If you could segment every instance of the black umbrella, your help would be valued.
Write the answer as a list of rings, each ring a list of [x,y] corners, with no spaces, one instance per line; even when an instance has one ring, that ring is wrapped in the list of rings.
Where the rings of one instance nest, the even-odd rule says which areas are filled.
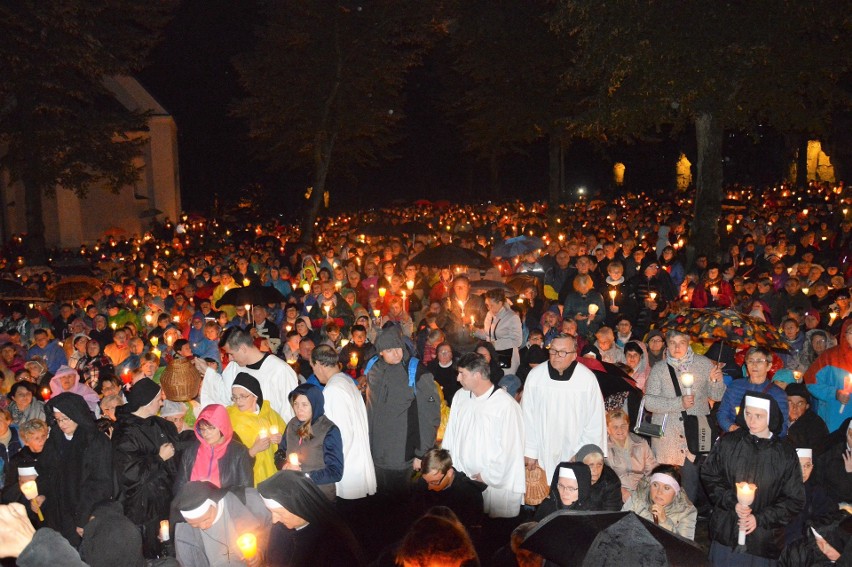
[[[490,260],[474,251],[453,245],[439,245],[439,246],[425,250],[410,260],[410,264],[435,267],[466,266],[486,270],[492,267]]]
[[[577,512],[562,510],[550,515],[531,531],[521,546],[541,555],[549,561],[564,567],[577,566],[629,565],[633,567],[686,566],[700,566],[709,564],[705,552],[694,543],[630,512]]]
[[[508,296],[512,296],[517,295],[514,289],[505,284],[505,283],[493,280],[478,280],[471,282],[471,292],[478,294],[482,294],[493,289],[500,289]]]
[[[283,295],[273,287],[269,286],[253,285],[246,287],[239,287],[228,290],[215,305],[219,308],[224,305],[264,305],[284,301]]]
[[[37,291],[28,288],[20,283],[13,280],[0,279],[0,300],[11,301],[37,302],[40,301],[49,301],[49,299],[41,294]]]

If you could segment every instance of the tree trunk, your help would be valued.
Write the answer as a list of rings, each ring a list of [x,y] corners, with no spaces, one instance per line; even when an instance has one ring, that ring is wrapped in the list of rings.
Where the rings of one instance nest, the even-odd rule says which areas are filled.
[[[315,224],[318,214],[323,202],[323,196],[325,191],[326,181],[330,165],[331,156],[330,152],[323,152],[323,157],[316,164],[314,186],[310,197],[308,209],[302,223],[302,230],[300,242],[307,245],[313,243]]]
[[[795,183],[796,187],[801,188],[807,187],[808,181],[808,161],[807,157],[809,136],[802,134],[798,142],[798,146],[796,176]]]
[[[719,247],[718,224],[721,212],[722,180],[722,154],[723,128],[717,117],[706,111],[698,116],[695,123],[697,148],[695,215],[692,225],[690,243],[695,249],[696,254],[707,254],[709,258],[719,259]]]
[[[46,243],[45,243],[43,215],[43,191],[41,187],[34,188],[23,179],[25,203],[25,215],[27,227],[27,234],[24,248],[28,263],[32,265],[42,265],[47,263]]]
[[[555,132],[551,132],[549,138],[549,202],[552,207],[558,206],[560,202],[561,198],[560,192],[561,188],[560,177],[560,163],[561,143],[560,138]]]

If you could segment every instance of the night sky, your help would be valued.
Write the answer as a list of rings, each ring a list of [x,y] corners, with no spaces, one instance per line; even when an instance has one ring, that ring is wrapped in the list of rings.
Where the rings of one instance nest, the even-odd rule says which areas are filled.
[[[237,199],[249,185],[257,183],[266,189],[273,207],[293,213],[304,201],[299,197],[312,182],[309,171],[296,171],[272,177],[250,154],[246,140],[246,125],[229,115],[230,104],[242,95],[232,58],[252,47],[253,31],[259,22],[258,3],[254,0],[183,0],[166,32],[163,42],[151,53],[150,63],[137,77],[175,118],[179,136],[180,170],[184,209],[207,213],[216,193],[224,203]],[[487,165],[461,153],[460,136],[438,108],[441,71],[435,57],[428,57],[421,68],[414,70],[409,78],[403,140],[394,152],[399,158],[374,169],[357,172],[354,178],[331,182],[332,207],[348,207],[392,199],[441,198],[483,200],[490,198]],[[639,145],[604,146],[581,142],[573,142],[566,153],[566,185],[570,188],[585,186],[593,191],[607,189],[613,162],[623,160],[636,189],[662,189],[674,183],[673,167],[682,146],[688,153],[691,136],[687,132],[675,141],[661,135],[660,140]],[[503,196],[546,200],[548,184],[547,144],[543,141],[529,145],[524,155],[506,157],[501,164]]]

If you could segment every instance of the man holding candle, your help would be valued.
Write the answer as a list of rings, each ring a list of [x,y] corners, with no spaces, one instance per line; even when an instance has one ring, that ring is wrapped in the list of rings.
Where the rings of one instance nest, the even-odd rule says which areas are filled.
[[[175,457],[175,444],[179,441],[175,425],[157,415],[163,403],[161,387],[148,378],[142,378],[126,393],[127,403],[117,410],[117,421],[113,435],[114,463],[117,478],[120,489],[118,499],[122,503],[127,517],[139,528],[143,538],[143,554],[149,558],[157,557],[160,547],[157,538],[159,522],[169,517],[169,506],[178,465]]]
[[[713,565],[725,566],[737,564],[772,565],[781,554],[784,528],[805,505],[805,492],[799,460],[794,448],[780,440],[779,435],[784,419],[776,401],[771,395],[760,392],[747,392],[741,403],[743,409],[737,417],[738,429],[722,437],[713,449],[702,467],[701,476],[714,509],[710,520],[709,533],[711,541],[710,560]],[[744,547],[738,547],[738,539],[741,543],[744,534]]]

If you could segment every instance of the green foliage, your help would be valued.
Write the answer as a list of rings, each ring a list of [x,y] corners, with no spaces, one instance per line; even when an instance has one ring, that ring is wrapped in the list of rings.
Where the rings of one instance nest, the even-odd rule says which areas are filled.
[[[0,1],[0,143],[0,167],[7,169],[14,180],[23,180],[29,190],[53,190],[57,184],[83,195],[98,183],[115,190],[136,180],[137,173],[131,159],[138,154],[138,139],[131,136],[146,129],[144,113],[128,111],[115,101],[101,81],[106,76],[130,73],[139,68],[171,11],[175,0],[140,2],[129,0],[59,0],[47,2],[36,0]]]
[[[381,159],[389,157],[388,148],[399,139],[397,127],[403,118],[403,87],[408,70],[419,63],[439,29],[434,20],[434,3],[411,0],[381,0],[359,4],[314,0],[298,2],[270,2],[255,50],[235,61],[247,96],[235,106],[236,114],[248,120],[256,153],[274,171],[302,167],[314,168],[314,185],[322,193],[318,180],[323,174],[319,169],[331,166],[339,173],[357,165],[375,165]]]

